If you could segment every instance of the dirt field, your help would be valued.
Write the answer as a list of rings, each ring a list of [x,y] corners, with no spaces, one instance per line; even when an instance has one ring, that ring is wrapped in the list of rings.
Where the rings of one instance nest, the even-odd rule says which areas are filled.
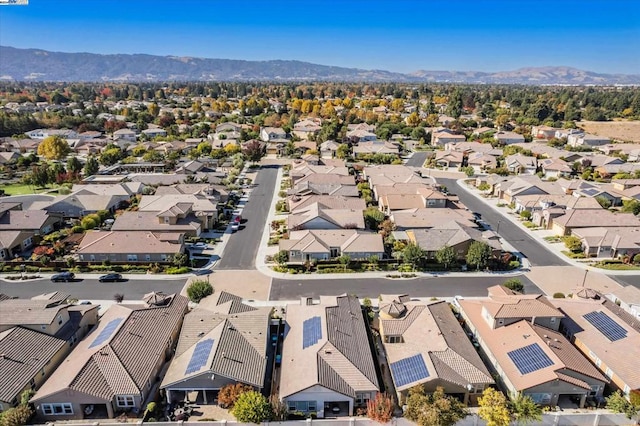
[[[587,132],[600,136],[604,136],[613,139],[626,142],[631,142],[640,143],[640,121],[620,121],[604,122],[582,121],[576,123],[578,127],[582,128]]]

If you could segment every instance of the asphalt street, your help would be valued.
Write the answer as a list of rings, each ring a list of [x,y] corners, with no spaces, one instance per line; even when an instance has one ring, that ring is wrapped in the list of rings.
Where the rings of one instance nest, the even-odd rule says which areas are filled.
[[[79,300],[112,300],[115,293],[119,293],[125,296],[125,300],[140,300],[144,295],[153,291],[161,291],[165,293],[180,293],[187,279],[165,280],[151,280],[147,279],[131,280],[115,283],[101,283],[96,279],[85,279],[72,282],[52,282],[47,278],[23,282],[14,282],[0,281],[0,292],[12,297],[29,298],[42,294],[58,291],[64,292]]]
[[[568,265],[527,233],[481,201],[469,194],[458,185],[457,181],[453,179],[437,178],[438,183],[444,185],[450,192],[458,195],[460,200],[469,210],[480,213],[484,222],[490,225],[491,229],[497,232],[503,239],[507,241],[528,259],[532,266],[564,266]]]
[[[496,275],[492,276],[472,277],[449,277],[443,276],[431,278],[401,279],[389,279],[385,278],[369,279],[315,279],[311,280],[279,279],[273,278],[271,286],[269,300],[295,300],[301,297],[310,297],[317,298],[321,295],[338,295],[346,293],[354,294],[361,298],[367,297],[376,298],[381,294],[408,294],[414,297],[451,297],[457,295],[463,295],[469,297],[479,297],[486,296],[488,287],[504,283],[509,277]],[[516,276],[525,286],[524,290],[525,294],[542,294],[542,291],[525,276]]]
[[[415,167],[423,167],[425,161],[426,161],[428,153],[429,152],[414,152],[410,159],[409,158],[405,164],[406,166]]]
[[[255,186],[252,191],[242,213],[243,222],[239,230],[230,236],[221,259],[213,269],[240,270],[255,269],[255,261],[265,224],[265,220],[268,216],[277,178],[278,166],[262,166],[255,179]]]

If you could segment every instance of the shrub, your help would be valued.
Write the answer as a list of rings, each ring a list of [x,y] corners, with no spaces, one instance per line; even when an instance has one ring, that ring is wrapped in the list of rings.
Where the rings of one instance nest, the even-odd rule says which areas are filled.
[[[199,303],[202,299],[212,294],[213,294],[213,288],[211,284],[207,281],[201,280],[195,280],[188,286],[187,290],[187,294],[190,300],[195,303]]]
[[[508,267],[510,269],[516,269],[520,267],[520,262],[517,260],[513,260],[509,262]]]
[[[370,399],[367,403],[367,409],[366,413],[369,418],[380,423],[386,423],[390,421],[393,414],[393,408],[394,408],[392,400],[390,396],[386,394],[378,393],[375,399]]]
[[[556,299],[560,299],[565,298],[565,295],[564,294],[560,292],[557,292],[553,294],[553,298]]]
[[[175,275],[189,273],[191,269],[188,267],[184,266],[182,267],[170,267],[165,270],[165,273],[168,274]]]
[[[524,286],[520,280],[516,278],[511,278],[504,282],[503,285],[513,291],[520,293],[522,293],[524,289]]]
[[[266,420],[272,419],[272,408],[265,396],[255,391],[250,391],[241,394],[238,398],[232,411],[232,413],[240,423],[254,423],[259,424]]]
[[[31,418],[33,416],[34,412],[29,405],[21,405],[9,409],[3,412],[0,420],[1,420],[0,424],[3,426],[21,426],[27,424]]]
[[[582,243],[580,239],[575,236],[567,236],[563,238],[564,243],[567,249],[573,252],[578,252],[582,250]]]
[[[528,221],[524,221],[526,222],[523,222],[523,226],[524,226],[529,229],[535,228],[537,226],[532,222]]]
[[[532,216],[532,215],[531,211],[525,210],[524,210],[520,212],[520,217],[521,217],[526,220],[529,220]]]
[[[233,408],[237,400],[241,394],[254,390],[251,386],[239,383],[225,385],[221,388],[218,395],[218,399],[220,404],[223,408]]]

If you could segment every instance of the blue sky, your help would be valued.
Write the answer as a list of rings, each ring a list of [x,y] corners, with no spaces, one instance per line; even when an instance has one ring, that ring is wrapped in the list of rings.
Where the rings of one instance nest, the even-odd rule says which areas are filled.
[[[640,74],[640,0],[448,0],[306,0],[225,0],[154,0],[82,0],[30,0],[27,6],[0,6],[0,45],[24,48],[38,48],[62,52],[133,53],[255,60],[292,59],[330,65],[407,72],[418,70],[457,70],[500,71],[532,66],[569,66],[597,72]]]

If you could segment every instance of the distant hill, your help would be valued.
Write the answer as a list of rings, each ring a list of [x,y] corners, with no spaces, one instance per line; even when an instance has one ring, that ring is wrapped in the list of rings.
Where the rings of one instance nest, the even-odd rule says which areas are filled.
[[[31,81],[261,81],[309,81],[426,82],[492,83],[499,84],[590,84],[602,85],[621,84],[640,84],[640,75],[621,75],[601,74],[565,67],[524,68],[518,70],[492,73],[469,71],[418,71],[408,74],[379,70],[369,70],[321,65],[298,61],[279,60],[261,61],[251,61],[137,54],[118,54],[108,55],[85,53],[71,53],[53,52],[37,49],[22,49],[0,46],[0,80]]]

